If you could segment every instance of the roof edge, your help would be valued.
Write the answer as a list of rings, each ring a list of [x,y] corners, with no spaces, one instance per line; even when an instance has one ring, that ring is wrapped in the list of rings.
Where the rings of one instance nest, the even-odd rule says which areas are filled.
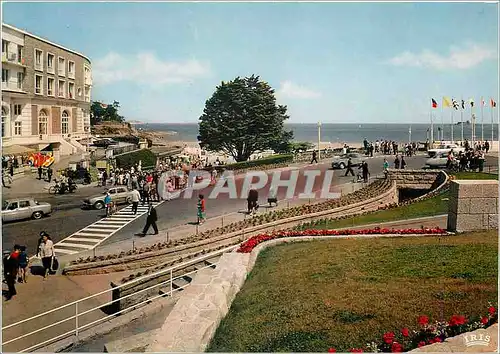
[[[53,42],[38,36],[16,27],[5,23],[2,23],[2,27],[5,27],[31,37],[49,44],[64,50],[77,55],[83,58],[88,60],[91,64],[92,62],[89,57],[86,56],[76,51],[67,48],[59,44],[57,44]]]

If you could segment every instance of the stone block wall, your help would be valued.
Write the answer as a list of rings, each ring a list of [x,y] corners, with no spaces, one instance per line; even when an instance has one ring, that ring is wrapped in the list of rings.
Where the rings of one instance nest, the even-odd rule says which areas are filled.
[[[448,230],[460,232],[478,230],[498,229],[498,181],[494,180],[457,180],[451,182],[448,218]]]
[[[154,337],[146,352],[204,352],[215,332],[221,320],[227,313],[234,298],[244,283],[247,275],[247,268],[250,254],[234,253],[226,253],[221,258],[215,269],[205,269],[198,272],[191,285],[184,290],[182,296],[177,302],[162,326]]]
[[[407,188],[428,189],[435,188],[445,181],[447,177],[445,173],[439,170],[420,170],[398,169],[388,169],[387,175],[389,179],[397,183],[398,188]]]

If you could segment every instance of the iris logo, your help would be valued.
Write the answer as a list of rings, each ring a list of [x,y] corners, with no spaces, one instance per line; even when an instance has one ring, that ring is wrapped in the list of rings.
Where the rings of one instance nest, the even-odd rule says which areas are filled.
[[[486,346],[490,344],[491,338],[489,334],[485,333],[482,333],[478,334],[474,334],[464,335],[464,340],[465,344],[467,347],[476,346]]]

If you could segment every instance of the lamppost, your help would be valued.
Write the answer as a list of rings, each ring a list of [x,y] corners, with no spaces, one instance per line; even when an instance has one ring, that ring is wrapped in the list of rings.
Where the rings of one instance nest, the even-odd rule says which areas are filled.
[[[320,147],[321,139],[321,123],[322,122],[318,121],[318,161],[320,158],[320,151],[321,145]]]

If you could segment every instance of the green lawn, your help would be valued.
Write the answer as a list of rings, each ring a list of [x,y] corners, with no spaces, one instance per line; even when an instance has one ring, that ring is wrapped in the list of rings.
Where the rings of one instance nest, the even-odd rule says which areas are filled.
[[[401,220],[422,217],[444,214],[448,213],[448,191],[442,194],[422,201],[392,209],[376,211],[376,212],[364,215],[361,215],[346,219],[334,220],[316,223],[312,226],[307,224],[297,228],[300,229],[306,229],[312,227],[316,229],[330,229],[350,227],[373,223],[377,223]]]
[[[476,179],[479,180],[498,180],[498,174],[483,173],[475,172],[459,172],[452,174],[457,178],[455,179],[472,180]]]
[[[378,340],[385,331],[397,331],[403,327],[417,329],[416,319],[421,313],[438,320],[447,319],[454,313],[470,316],[484,314],[489,301],[497,302],[497,277],[498,239],[497,230],[456,236],[329,240],[279,245],[267,249],[260,254],[255,266],[222,322],[208,348],[209,352],[326,352],[331,346],[344,353],[354,347],[362,347],[373,340]]]

